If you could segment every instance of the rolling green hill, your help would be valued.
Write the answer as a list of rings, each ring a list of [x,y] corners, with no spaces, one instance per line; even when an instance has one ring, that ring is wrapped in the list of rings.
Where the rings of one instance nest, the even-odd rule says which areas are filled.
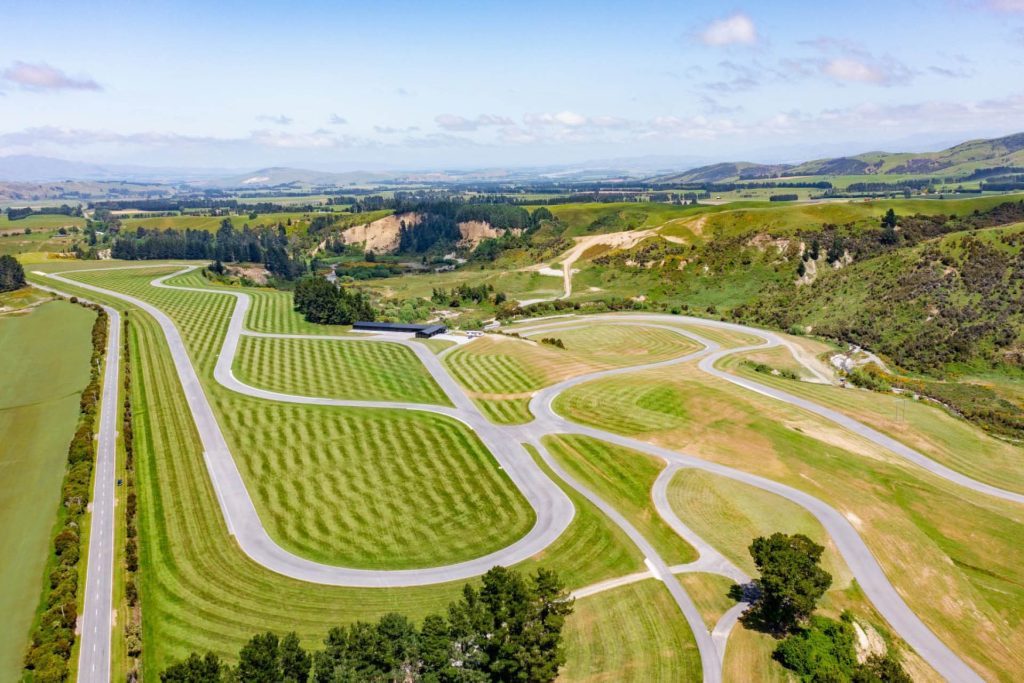
[[[918,153],[892,153],[876,151],[853,156],[817,159],[794,165],[786,164],[769,165],[745,162],[719,163],[689,170],[684,173],[661,176],[649,180],[656,183],[730,183],[771,179],[811,178],[825,180],[839,176],[874,176],[877,181],[889,181],[894,176],[937,176],[967,180],[975,179],[986,170],[1015,169],[1018,174],[1024,166],[1024,132],[999,138],[968,141],[941,151]]]

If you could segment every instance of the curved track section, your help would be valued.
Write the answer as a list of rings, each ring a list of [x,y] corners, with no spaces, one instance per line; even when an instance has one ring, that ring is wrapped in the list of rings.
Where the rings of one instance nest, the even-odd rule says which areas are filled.
[[[479,414],[461,416],[464,421],[478,429],[477,433],[535,510],[538,520],[528,534],[508,547],[478,558],[447,566],[401,570],[365,570],[321,564],[298,556],[280,547],[265,530],[189,357],[185,344],[173,321],[156,307],[138,298],[53,274],[49,278],[127,302],[143,310],[156,320],[165,335],[175,367],[203,445],[205,459],[227,527],[245,553],[257,563],[275,572],[297,579],[321,584],[358,587],[408,587],[462,580],[481,575],[496,564],[511,565],[527,559],[540,552],[561,535],[573,518],[575,511],[567,495],[548,478],[521,447]],[[259,390],[234,380],[230,370],[250,298],[243,293],[196,289],[190,291],[235,296],[238,302],[232,315],[228,333],[215,370],[215,377],[231,389],[270,400],[374,408],[403,408],[451,413],[439,406],[333,400],[280,394]]]
[[[744,606],[731,608],[709,634],[692,601],[671,574],[689,567],[668,567],[654,549],[620,513],[561,469],[539,441],[544,434],[581,434],[659,457],[669,464],[652,491],[657,509],[669,525],[704,554],[694,567],[739,579],[743,574],[686,527],[668,506],[665,489],[676,469],[688,466],[733,479],[781,496],[808,510],[823,524],[871,602],[897,633],[946,679],[958,681],[982,680],[913,613],[890,582],[855,529],[839,512],[813,496],[778,482],[616,434],[568,422],[553,412],[551,402],[563,390],[598,378],[700,359],[700,369],[722,379],[808,410],[843,425],[936,474],[972,490],[1023,503],[1024,496],[976,482],[851,419],[810,402],[716,369],[713,364],[725,355],[786,343],[774,334],[728,323],[665,315],[601,316],[602,323],[645,324],[669,329],[705,345],[702,350],[659,363],[606,370],[572,378],[537,392],[529,407],[537,419],[526,425],[499,427],[488,422],[432,353],[416,343],[407,343],[434,376],[455,407],[403,403],[348,401],[274,393],[244,384],[233,376],[232,363],[240,335],[299,337],[303,335],[267,335],[243,329],[250,298],[244,293],[170,286],[163,281],[185,270],[155,280],[153,285],[236,297],[237,301],[214,373],[216,380],[233,391],[270,400],[313,404],[431,411],[459,419],[474,428],[537,512],[538,524],[517,543],[481,558],[444,567],[403,570],[361,570],[318,564],[281,549],[264,530],[175,325],[164,312],[137,298],[52,274],[49,278],[125,301],[148,312],[162,328],[204,447],[206,462],[228,527],[246,554],[268,569],[308,582],[361,587],[415,586],[466,579],[483,573],[495,564],[512,564],[532,556],[554,541],[566,529],[574,513],[572,503],[517,444],[533,443],[552,470],[609,516],[645,554],[650,573],[665,582],[692,629],[700,651],[705,682],[719,683],[726,640]],[[762,344],[724,350],[717,344],[666,322],[685,322],[757,335],[766,341]],[[576,318],[529,328],[540,329],[587,319]]]

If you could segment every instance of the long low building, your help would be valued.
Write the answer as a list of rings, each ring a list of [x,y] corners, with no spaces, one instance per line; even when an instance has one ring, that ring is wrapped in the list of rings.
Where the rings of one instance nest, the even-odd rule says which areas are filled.
[[[414,333],[416,337],[423,338],[427,338],[447,332],[447,326],[436,324],[423,325],[425,324],[399,323],[370,321],[358,321],[353,324],[353,330],[385,332],[409,332]]]

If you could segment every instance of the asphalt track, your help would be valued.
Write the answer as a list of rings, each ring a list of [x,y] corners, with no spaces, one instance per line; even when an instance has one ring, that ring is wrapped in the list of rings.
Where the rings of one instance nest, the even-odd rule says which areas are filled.
[[[867,596],[890,625],[924,660],[950,681],[973,681],[981,679],[926,627],[903,601],[851,524],[834,509],[810,495],[777,482],[639,441],[566,421],[554,413],[550,404],[560,391],[600,377],[700,359],[701,369],[735,384],[806,409],[844,425],[930,471],[967,488],[1021,503],[1023,496],[978,482],[947,468],[869,428],[821,406],[718,370],[713,363],[725,355],[783,343],[775,334],[727,323],[674,316],[635,315],[601,317],[622,324],[656,324],[698,341],[706,348],[682,357],[653,364],[602,371],[570,379],[537,392],[529,407],[537,419],[527,425],[500,427],[489,423],[430,351],[416,343],[407,343],[428,368],[456,408],[401,403],[352,401],[280,394],[242,384],[230,370],[239,337],[245,333],[244,320],[250,298],[244,293],[201,288],[193,291],[234,296],[237,301],[214,374],[217,381],[232,390],[270,400],[374,408],[402,408],[443,413],[472,426],[537,512],[537,523],[526,536],[504,549],[475,560],[448,566],[408,570],[360,570],[315,563],[282,550],[264,530],[193,368],[185,346],[173,322],[157,308],[137,298],[55,275],[48,277],[132,303],[153,316],[163,330],[205,449],[206,462],[228,527],[245,553],[270,570],[310,582],[367,587],[420,585],[464,579],[481,574],[495,564],[513,564],[531,556],[554,541],[570,523],[574,512],[571,502],[518,445],[531,442],[557,474],[606,513],[643,551],[652,574],[665,582],[690,625],[700,651],[705,681],[720,682],[725,640],[743,606],[732,609],[709,634],[690,598],[677,582],[669,578],[673,571],[625,518],[558,467],[539,441],[544,434],[583,434],[662,458],[671,468],[692,467],[725,476],[780,495],[808,509],[826,528]],[[673,325],[658,324],[678,321],[745,332],[767,340],[762,345],[722,350],[717,344]],[[657,511],[683,536],[688,532],[671,511],[656,484],[654,495]],[[163,281],[177,273],[156,280],[153,285],[168,287]],[[729,575],[735,570],[723,565],[718,570]],[[557,322],[528,329],[555,327]],[[295,337],[301,335],[261,335]]]

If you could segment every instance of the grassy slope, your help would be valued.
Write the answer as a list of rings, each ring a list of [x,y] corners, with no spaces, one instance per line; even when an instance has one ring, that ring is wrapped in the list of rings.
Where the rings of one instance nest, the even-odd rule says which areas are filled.
[[[244,336],[241,340],[235,364],[235,373],[243,382],[283,393],[336,398],[450,404],[442,391],[411,350],[401,345],[377,342],[268,338]]]
[[[566,642],[569,657],[559,680],[569,682],[621,681],[638,683],[699,681],[701,676],[700,661],[695,642],[668,591],[658,582],[650,580],[606,591],[577,601],[575,613],[567,623]]]
[[[0,316],[0,358],[5,359],[0,392],[0,478],[0,557],[6,558],[0,565],[0,614],[6,615],[0,627],[0,679],[16,681],[42,584],[44,567],[51,538],[68,445],[77,422],[80,392],[88,381],[90,345],[89,336],[94,314],[81,307],[59,301],[41,306],[29,314]]]
[[[910,466],[818,419],[685,368],[674,368],[671,373],[651,371],[578,386],[556,401],[556,410],[574,419],[628,434],[778,480],[824,499],[843,512],[854,522],[895,585],[903,592],[912,608],[961,655],[992,678],[1020,669],[1024,640],[1020,617],[1024,612],[1024,552],[1018,541],[1024,534],[1024,513],[1017,507],[966,491]]]
[[[252,399],[223,389],[211,379],[212,366],[222,340],[233,299],[228,296],[153,288],[147,282],[166,268],[80,273],[78,278],[149,299],[169,313],[178,323],[258,510],[272,537],[292,551],[323,562],[368,567],[401,567],[428,566],[475,557],[513,542],[533,526],[533,511],[470,430],[454,420],[424,413],[393,412],[278,403]],[[441,510],[443,517],[425,518],[423,509]]]
[[[650,491],[664,464],[657,459],[586,437],[565,435],[544,437],[544,442],[552,454],[569,474],[581,482],[622,513],[649,541],[668,564],[681,564],[698,559],[696,551],[673,531],[658,514],[652,501]]]
[[[739,358],[728,358],[720,365],[741,375],[811,400],[848,415],[924,453],[949,467],[985,482],[1012,490],[1024,491],[1024,448],[992,436],[934,404],[904,395],[884,394],[853,388],[845,389],[838,387],[787,380],[758,373],[741,365]],[[784,366],[769,359],[774,368]]]

